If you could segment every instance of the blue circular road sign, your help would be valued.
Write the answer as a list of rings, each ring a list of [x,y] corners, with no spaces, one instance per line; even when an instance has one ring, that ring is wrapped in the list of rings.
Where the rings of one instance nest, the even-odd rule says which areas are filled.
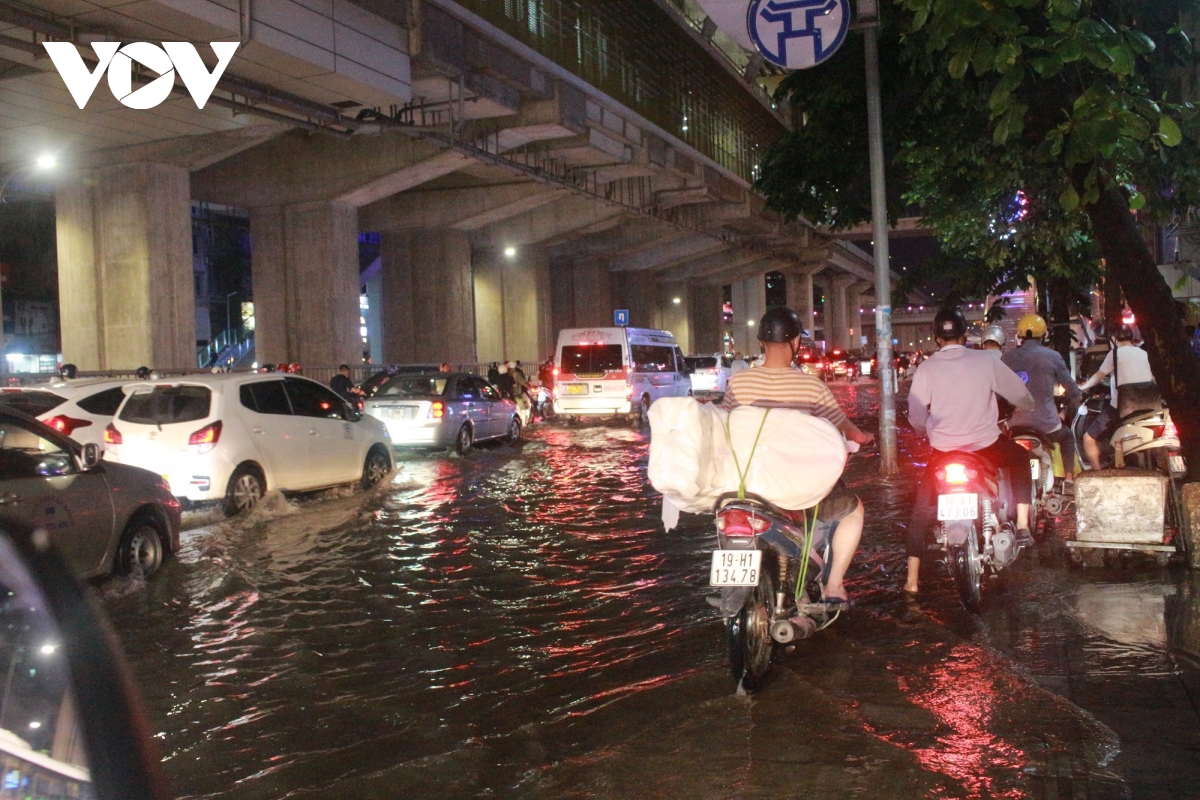
[[[851,11],[848,0],[754,0],[748,9],[747,26],[751,37],[758,51],[770,62],[788,69],[803,69],[815,66],[830,58],[843,43],[850,23]]]

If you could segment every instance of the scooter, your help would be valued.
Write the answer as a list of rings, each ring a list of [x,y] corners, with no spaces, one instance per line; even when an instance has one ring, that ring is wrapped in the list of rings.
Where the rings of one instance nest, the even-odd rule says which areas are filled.
[[[743,692],[757,692],[770,669],[777,651],[830,626],[845,606],[823,603],[821,588],[828,578],[832,523],[821,523],[810,513],[786,511],[753,494],[728,493],[719,497],[714,507],[718,546],[711,556],[710,585],[721,591],[708,599],[724,620],[731,672]]]
[[[936,541],[945,550],[945,561],[960,599],[967,609],[976,612],[982,610],[984,592],[989,580],[996,578],[1017,560],[1024,546],[1017,542],[1015,521],[1016,503],[1009,476],[986,459],[974,453],[955,451],[938,455],[928,466],[934,472],[937,495],[937,516]]]
[[[1055,478],[1053,464],[1054,445],[1040,432],[1032,428],[1018,426],[1010,429],[1013,441],[1029,452],[1032,484],[1031,509],[1031,533],[1036,539],[1049,526],[1051,519],[1061,513],[1064,506],[1062,493],[1055,490]]]

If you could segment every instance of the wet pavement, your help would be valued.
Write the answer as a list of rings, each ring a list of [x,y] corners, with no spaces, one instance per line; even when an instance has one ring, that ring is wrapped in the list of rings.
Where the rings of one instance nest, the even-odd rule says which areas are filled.
[[[98,587],[142,687],[172,787],[179,797],[243,799],[348,797],[709,798],[1168,798],[1200,797],[1200,640],[1200,585],[1187,574],[1140,561],[1110,569],[1070,570],[1061,543],[1068,519],[1020,566],[979,617],[963,611],[941,569],[928,569],[920,602],[902,597],[904,527],[912,485],[879,480],[874,452],[853,457],[847,477],[867,505],[867,533],[847,584],[859,606],[779,660],[763,692],[738,696],[725,660],[722,625],[705,602],[712,522],[692,515],[668,535],[660,528],[658,498],[644,481],[649,432],[615,424],[537,427],[520,448],[480,447],[468,458],[404,456],[392,483],[366,494],[338,491],[273,501],[244,520],[190,514],[181,554],[151,583],[111,582]],[[877,384],[834,388],[864,428],[874,428]],[[923,461],[920,445],[903,432],[901,462]]]

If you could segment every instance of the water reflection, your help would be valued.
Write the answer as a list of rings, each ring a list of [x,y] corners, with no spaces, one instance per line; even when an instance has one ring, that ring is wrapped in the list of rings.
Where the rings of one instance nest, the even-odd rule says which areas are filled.
[[[92,796],[87,758],[59,632],[36,585],[21,566],[16,553],[5,537],[0,534],[0,673],[3,677],[0,692],[0,800],[27,800],[31,798],[88,798]]]

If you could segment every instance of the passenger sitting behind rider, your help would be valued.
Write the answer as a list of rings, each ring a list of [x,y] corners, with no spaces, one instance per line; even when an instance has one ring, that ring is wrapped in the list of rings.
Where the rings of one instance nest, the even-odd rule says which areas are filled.
[[[728,412],[741,405],[767,404],[784,405],[827,420],[837,427],[849,440],[862,444],[870,443],[875,437],[861,431],[844,413],[824,382],[792,367],[800,345],[802,330],[799,317],[791,308],[775,308],[763,315],[757,334],[765,356],[762,366],[737,372],[730,379],[722,406]],[[833,524],[832,557],[828,582],[822,588],[826,602],[845,602],[847,598],[843,580],[860,540],[864,516],[863,505],[840,479],[838,484],[818,506],[817,521]]]
[[[974,453],[985,458],[997,467],[1007,468],[1015,497],[1026,499],[1017,505],[1017,544],[1029,544],[1029,500],[1033,494],[1028,452],[1008,438],[1000,436],[996,395],[1003,397],[1021,411],[1032,411],[1036,403],[1020,378],[999,359],[984,351],[965,349],[966,319],[956,308],[937,312],[934,322],[935,339],[940,349],[920,365],[914,375],[908,399],[908,419],[914,430],[926,434],[934,451],[930,464],[937,455],[957,451]],[[907,536],[908,574],[904,590],[913,594],[917,593],[920,562],[926,550],[926,535],[935,522],[935,478],[927,469],[915,498]]]

